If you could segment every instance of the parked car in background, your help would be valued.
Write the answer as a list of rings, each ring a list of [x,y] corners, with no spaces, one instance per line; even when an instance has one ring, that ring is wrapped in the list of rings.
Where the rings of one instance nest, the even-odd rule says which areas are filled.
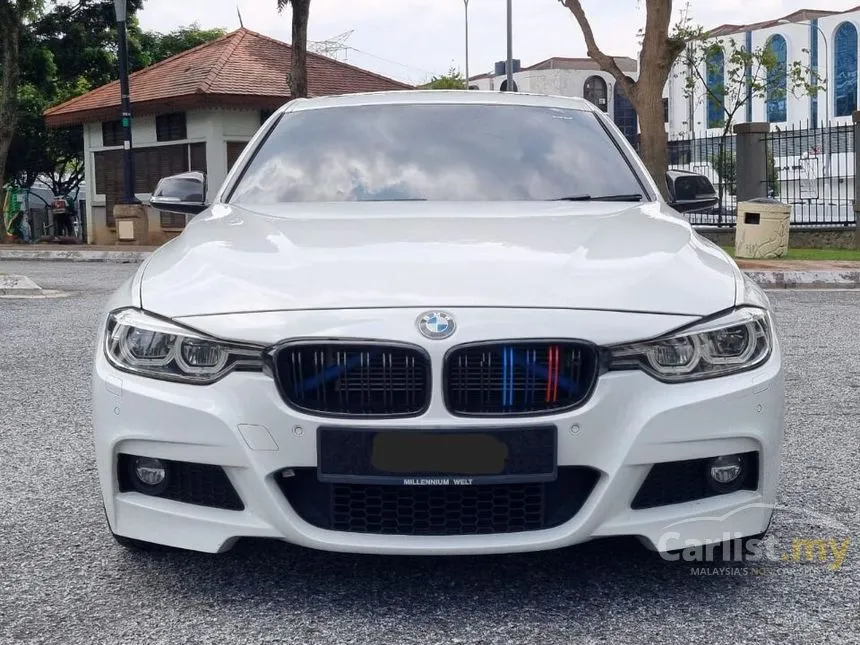
[[[635,536],[660,552],[706,541],[761,535],[768,527],[777,488],[783,430],[783,390],[780,351],[767,299],[722,250],[702,238],[663,200],[640,160],[611,121],[587,101],[512,93],[434,91],[355,95],[292,101],[273,115],[246,148],[211,204],[203,203],[205,175],[189,173],[162,181],[151,202],[158,209],[197,214],[181,235],[156,251],[112,297],[101,326],[93,370],[94,434],[101,491],[111,532],[125,546],[142,549],[160,545],[211,552],[225,551],[242,537],[269,537],[323,550],[392,554],[480,554],[554,549],[606,536]],[[681,175],[668,177],[681,210],[705,193]]]

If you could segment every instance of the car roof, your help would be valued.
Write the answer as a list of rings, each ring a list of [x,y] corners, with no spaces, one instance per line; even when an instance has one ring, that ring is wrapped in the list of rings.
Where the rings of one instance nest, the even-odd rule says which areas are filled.
[[[596,111],[597,107],[582,98],[566,97],[516,92],[499,92],[472,90],[406,90],[398,91],[360,93],[292,100],[281,109],[287,111],[299,111],[332,107],[347,107],[390,104],[408,105],[431,104],[460,104],[507,105],[563,108],[584,111]]]

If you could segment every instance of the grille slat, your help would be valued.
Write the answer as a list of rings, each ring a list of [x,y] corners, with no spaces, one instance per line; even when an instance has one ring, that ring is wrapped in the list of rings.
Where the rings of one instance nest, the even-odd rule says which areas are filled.
[[[430,361],[420,349],[406,346],[370,343],[343,343],[331,342],[287,345],[277,350],[273,356],[279,389],[286,402],[296,408],[316,413],[349,416],[407,416],[420,414],[428,405],[430,394]]]
[[[516,341],[508,343],[482,343],[453,349],[445,361],[445,394],[447,407],[453,414],[499,416],[530,414],[568,409],[581,405],[590,395],[597,377],[598,357],[596,349],[586,343],[542,341]]]

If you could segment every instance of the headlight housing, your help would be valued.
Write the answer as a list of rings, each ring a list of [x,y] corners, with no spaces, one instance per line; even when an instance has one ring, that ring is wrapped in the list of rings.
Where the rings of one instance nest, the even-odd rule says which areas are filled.
[[[717,377],[752,369],[764,363],[771,354],[773,339],[770,318],[766,310],[753,307],[741,307],[721,316],[660,339],[610,348],[609,370],[642,369],[657,379],[669,383],[685,382]]]
[[[263,348],[229,343],[208,337],[137,309],[128,308],[112,312],[108,315],[104,349],[107,359],[117,369],[153,378],[202,385],[213,383],[234,370],[261,370],[263,366]]]

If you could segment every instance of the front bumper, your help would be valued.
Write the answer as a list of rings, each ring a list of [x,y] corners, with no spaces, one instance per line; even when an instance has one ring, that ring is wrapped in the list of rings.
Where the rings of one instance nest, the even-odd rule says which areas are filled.
[[[226,550],[240,537],[277,538],[308,547],[336,551],[401,554],[458,554],[515,552],[559,548],[606,536],[637,536],[656,550],[682,549],[690,539],[699,543],[762,533],[767,528],[777,489],[783,426],[783,389],[779,348],[776,344],[770,360],[756,371],[688,384],[663,384],[638,371],[603,374],[590,400],[578,410],[543,417],[502,421],[508,425],[555,424],[558,430],[558,466],[586,466],[599,472],[597,483],[580,510],[569,520],[554,528],[513,533],[431,537],[341,532],[317,528],[304,520],[289,504],[274,477],[285,468],[314,468],[317,464],[316,428],[332,422],[296,412],[284,404],[271,377],[260,373],[234,373],[215,384],[203,387],[158,381],[116,371],[98,351],[94,369],[94,427],[98,472],[110,527],[120,536],[213,553]],[[695,501],[639,510],[630,506],[653,464],[748,452],[759,452],[759,487]],[[222,466],[245,506],[235,511],[193,505],[134,492],[119,492],[116,461],[121,453]],[[432,403],[421,417],[395,420],[337,420],[341,426],[471,429],[499,425],[500,419],[454,419],[445,410],[436,387]]]

